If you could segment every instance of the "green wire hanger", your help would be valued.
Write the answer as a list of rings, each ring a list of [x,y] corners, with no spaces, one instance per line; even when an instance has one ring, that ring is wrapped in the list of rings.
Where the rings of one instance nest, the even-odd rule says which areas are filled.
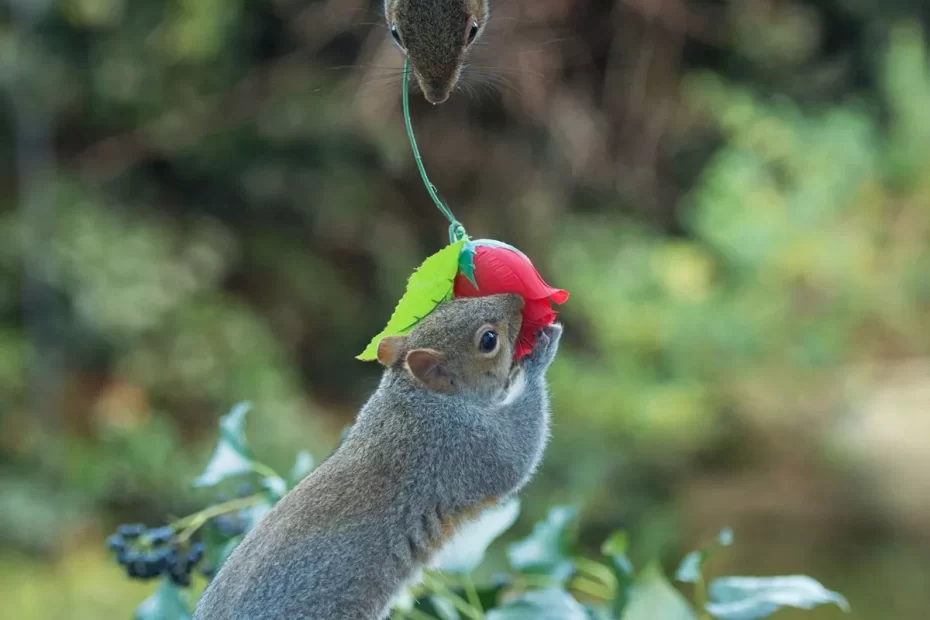
[[[410,67],[409,60],[405,60],[403,79],[403,91],[402,95],[404,116],[407,134],[411,145],[415,161],[424,184],[431,198],[439,210],[450,223],[449,230],[449,239],[451,244],[467,237],[464,226],[456,219],[449,208],[439,197],[434,186],[430,181],[427,175],[414,135],[409,107],[409,81]]]

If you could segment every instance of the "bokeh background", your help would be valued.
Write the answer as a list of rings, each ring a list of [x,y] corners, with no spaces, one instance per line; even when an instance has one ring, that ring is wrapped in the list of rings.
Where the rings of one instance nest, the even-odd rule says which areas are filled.
[[[430,177],[473,236],[504,239],[529,253],[546,279],[573,294],[561,311],[567,334],[551,378],[555,409],[554,439],[512,534],[522,536],[553,501],[582,506],[582,541],[593,549],[617,526],[631,531],[633,558],[661,557],[667,566],[729,524],[737,543],[711,563],[714,573],[807,573],[849,597],[856,620],[930,618],[930,4],[919,0],[492,0],[494,16],[460,91],[439,107],[412,96],[414,123]],[[126,581],[101,541],[119,521],[161,522],[211,501],[188,486],[212,451],[218,417],[239,399],[253,401],[249,437],[263,461],[286,469],[299,447],[325,457],[377,381],[379,368],[353,359],[386,321],[413,267],[446,242],[446,224],[423,190],[406,141],[400,107],[400,57],[382,23],[379,2],[358,0],[6,0],[0,7],[0,441],[0,584],[5,618],[126,618],[151,587]],[[839,618],[840,611],[826,608],[783,618]]]

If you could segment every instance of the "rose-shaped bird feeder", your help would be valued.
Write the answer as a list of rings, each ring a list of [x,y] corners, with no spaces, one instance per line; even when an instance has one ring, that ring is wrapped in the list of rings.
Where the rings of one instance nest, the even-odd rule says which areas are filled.
[[[516,293],[524,298],[522,325],[515,348],[514,358],[519,360],[531,351],[535,343],[536,335],[541,328],[554,322],[556,314],[550,303],[562,304],[569,298],[569,292],[551,286],[544,281],[526,255],[514,247],[496,240],[471,240],[465,237],[447,246],[427,259],[412,275],[405,292],[385,329],[374,338],[358,359],[369,361],[377,359],[377,346],[383,337],[406,334],[441,302],[453,298],[486,296],[495,294]]]

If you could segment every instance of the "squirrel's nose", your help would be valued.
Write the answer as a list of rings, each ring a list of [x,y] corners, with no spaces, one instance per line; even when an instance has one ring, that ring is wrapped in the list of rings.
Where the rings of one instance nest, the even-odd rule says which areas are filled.
[[[433,82],[428,84],[425,93],[426,99],[433,104],[439,104],[445,102],[449,96],[444,84],[440,82]]]

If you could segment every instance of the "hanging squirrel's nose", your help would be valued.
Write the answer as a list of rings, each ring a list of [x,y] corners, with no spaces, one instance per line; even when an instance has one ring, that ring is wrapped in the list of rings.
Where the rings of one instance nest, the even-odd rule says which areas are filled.
[[[450,97],[445,84],[440,81],[432,81],[426,84],[425,83],[424,93],[428,102],[435,104],[440,104],[444,102]]]

